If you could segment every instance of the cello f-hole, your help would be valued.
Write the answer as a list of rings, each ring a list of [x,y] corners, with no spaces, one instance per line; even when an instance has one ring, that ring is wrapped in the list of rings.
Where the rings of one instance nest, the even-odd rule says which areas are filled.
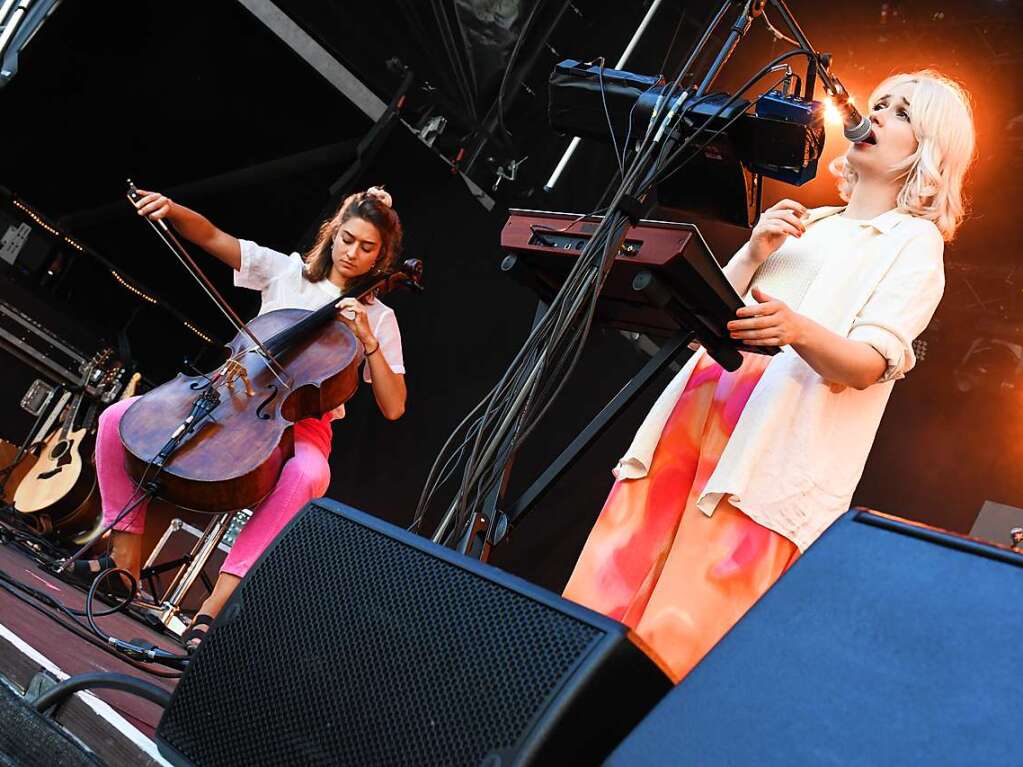
[[[261,402],[256,411],[256,416],[261,419],[268,420],[272,417],[269,413],[265,412],[266,407],[277,398],[279,391],[276,384],[269,384],[267,387],[271,392],[264,401]]]

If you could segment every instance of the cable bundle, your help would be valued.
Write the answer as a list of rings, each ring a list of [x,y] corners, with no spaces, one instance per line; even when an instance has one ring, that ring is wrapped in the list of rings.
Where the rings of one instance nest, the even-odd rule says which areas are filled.
[[[784,53],[772,60],[680,143],[686,113],[703,98],[689,99],[691,91],[680,86],[683,75],[691,67],[688,63],[673,83],[662,91],[643,137],[627,166],[615,147],[622,181],[605,214],[552,302],[496,385],[456,428],[442,448],[428,476],[410,530],[418,531],[435,495],[464,460],[461,481],[432,538],[436,541],[466,551],[476,514],[485,507],[488,498],[499,491],[506,464],[539,423],[575,367],[590,330],[599,294],[630,223],[637,224],[653,186],[685,165],[743,114],[742,110],[691,152],[692,144],[708,132],[708,126],[780,62],[797,55],[814,55],[801,47]],[[491,528],[498,522],[495,514],[486,520]],[[492,529],[487,530],[487,540],[491,540]]]

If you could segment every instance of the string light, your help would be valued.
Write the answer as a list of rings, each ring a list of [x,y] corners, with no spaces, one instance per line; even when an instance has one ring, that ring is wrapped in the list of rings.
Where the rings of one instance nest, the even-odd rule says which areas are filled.
[[[197,328],[187,321],[183,321],[183,324],[200,338],[209,344],[213,345],[215,343],[212,338],[211,338],[202,332]]]
[[[114,278],[124,287],[139,297],[148,302],[154,304],[158,304],[158,300],[150,296],[129,283],[119,274],[115,270],[110,270]],[[182,320],[183,325],[204,341],[212,345],[216,343],[210,337],[186,320]]]
[[[28,206],[17,199],[12,199],[11,202],[35,223],[55,237],[63,241],[73,248],[82,253],[86,253],[86,248],[70,236],[59,231],[48,223],[38,214]],[[110,272],[117,282],[125,288],[143,300],[154,305],[159,305],[159,300],[136,287],[129,282],[116,271],[111,268]],[[207,335],[188,321],[182,320],[183,325],[200,338],[211,345],[215,344],[212,338]]]
[[[52,235],[58,238],[62,238],[61,233],[50,225],[31,209],[17,199],[13,199],[13,204],[24,212],[30,218],[36,223]]]
[[[114,270],[110,270],[115,279],[124,287],[142,299],[152,304],[158,304],[158,300],[150,296],[139,289],[132,285]]]

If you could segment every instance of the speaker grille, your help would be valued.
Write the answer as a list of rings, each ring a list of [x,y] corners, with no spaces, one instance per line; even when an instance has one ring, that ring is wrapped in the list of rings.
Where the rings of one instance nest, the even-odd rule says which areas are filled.
[[[161,739],[196,765],[309,764],[478,765],[488,752],[513,748],[554,691],[605,635],[603,631],[473,573],[322,508],[311,507],[298,518],[253,571],[183,679],[158,731]]]

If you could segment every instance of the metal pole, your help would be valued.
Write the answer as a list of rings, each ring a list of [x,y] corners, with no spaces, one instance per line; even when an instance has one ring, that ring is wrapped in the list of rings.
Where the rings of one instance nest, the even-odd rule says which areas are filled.
[[[23,16],[27,13],[31,0],[21,0],[4,24],[4,28],[0,35],[0,55],[2,55],[8,44],[18,28]],[[7,14],[10,3],[8,2],[3,9],[3,15]],[[0,21],[4,21],[1,17]]]
[[[378,120],[388,106],[336,58],[273,2],[269,0],[239,0],[237,1],[267,27],[332,85],[373,121]]]
[[[788,7],[783,0],[770,0],[772,6],[778,10],[786,24],[798,43],[804,48],[814,53],[814,60],[818,60],[816,50],[811,44]],[[833,91],[835,87],[831,73],[821,64],[816,69],[816,73],[820,77],[829,93]]]
[[[180,637],[188,627],[180,617],[181,606],[189,589],[202,572],[208,561],[225,535],[234,516],[235,512],[225,512],[217,515],[211,520],[203,534],[193,547],[189,555],[191,560],[179,570],[161,601],[161,607],[155,610],[156,616],[167,629]]]
[[[751,14],[752,0],[747,0],[746,4],[733,25],[725,42],[694,95],[698,98],[702,96],[715,80],[721,69],[730,58],[738,44],[748,31],[752,23],[753,18]]]

